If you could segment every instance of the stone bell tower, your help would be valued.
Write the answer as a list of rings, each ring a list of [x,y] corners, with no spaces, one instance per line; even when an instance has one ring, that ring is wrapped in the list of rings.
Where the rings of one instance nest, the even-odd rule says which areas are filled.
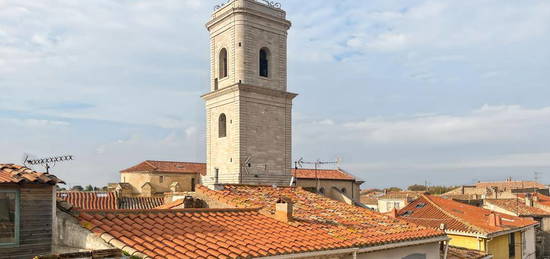
[[[290,171],[291,163],[291,119],[292,99],[297,95],[287,92],[287,32],[291,25],[280,5],[269,1],[241,0],[232,0],[217,7],[206,26],[210,34],[211,54],[211,83],[210,92],[202,96],[206,103],[207,174],[203,179],[203,184],[212,188],[216,184],[253,184],[289,186],[291,177]]]

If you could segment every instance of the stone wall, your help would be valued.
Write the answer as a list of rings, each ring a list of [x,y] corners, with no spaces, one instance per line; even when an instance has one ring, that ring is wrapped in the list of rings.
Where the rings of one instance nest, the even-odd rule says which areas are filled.
[[[154,193],[159,193],[170,192],[170,185],[175,182],[178,182],[181,188],[180,192],[181,191],[191,191],[192,183],[192,179],[195,179],[195,184],[198,184],[200,178],[198,174],[186,173],[168,173],[146,172],[122,172],[120,177],[121,182],[128,183],[132,186],[132,190],[134,195],[149,196],[142,193],[142,187],[145,183],[149,182],[151,184]],[[161,183],[161,175],[163,179]]]

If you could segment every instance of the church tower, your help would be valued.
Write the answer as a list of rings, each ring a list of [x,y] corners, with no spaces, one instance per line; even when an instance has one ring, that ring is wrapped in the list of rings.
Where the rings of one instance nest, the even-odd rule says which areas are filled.
[[[211,54],[211,83],[210,92],[202,96],[206,103],[207,175],[203,177],[203,184],[212,188],[216,184],[253,184],[289,186],[291,178],[290,170],[291,164],[291,119],[292,99],[297,95],[287,92],[287,32],[291,25],[280,5],[269,1],[243,0],[231,0],[217,7],[206,26],[210,34]]]

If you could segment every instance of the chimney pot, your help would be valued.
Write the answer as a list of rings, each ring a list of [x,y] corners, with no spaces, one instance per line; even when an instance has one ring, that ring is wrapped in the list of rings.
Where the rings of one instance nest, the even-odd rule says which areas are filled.
[[[285,222],[291,222],[293,219],[293,206],[292,202],[288,199],[285,199],[281,198],[276,202],[275,215],[275,219]]]

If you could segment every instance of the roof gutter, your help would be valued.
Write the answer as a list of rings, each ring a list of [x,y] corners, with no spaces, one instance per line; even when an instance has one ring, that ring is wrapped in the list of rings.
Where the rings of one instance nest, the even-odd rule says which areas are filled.
[[[470,232],[465,232],[449,230],[445,230],[446,235],[447,234],[454,235],[467,236],[488,239],[499,236],[515,232],[522,231],[535,226],[539,224],[537,223],[538,224],[533,224],[528,226],[517,228],[486,234]]]
[[[441,236],[425,239],[415,240],[396,243],[392,243],[378,246],[362,248],[357,252],[361,253],[370,252],[381,250],[396,248],[411,246],[424,244],[428,243],[432,243],[444,241],[448,241],[451,239],[445,235],[446,236]]]
[[[534,224],[527,226],[519,228],[512,229],[498,232],[491,233],[486,236],[490,238],[491,238],[503,235],[512,233],[526,230],[532,227],[534,227],[538,225],[538,223],[536,224]]]
[[[279,255],[264,257],[259,257],[265,259],[272,259],[276,258],[280,259],[303,258],[320,256],[339,255],[349,255],[350,253],[354,256],[351,258],[356,258],[357,253],[365,253],[383,250],[424,244],[428,243],[432,243],[451,240],[446,236],[437,236],[439,237],[409,241],[388,244],[370,247],[360,248],[357,247],[355,248],[337,249],[333,250],[319,251],[300,253],[295,254]]]
[[[262,257],[258,257],[261,258],[265,259],[272,258],[283,259],[300,258],[317,257],[335,255],[347,255],[351,253],[355,256],[352,258],[356,258],[356,254],[359,249],[360,248],[348,248],[344,249],[340,249],[321,251],[308,252],[295,254],[278,255],[272,256]]]

